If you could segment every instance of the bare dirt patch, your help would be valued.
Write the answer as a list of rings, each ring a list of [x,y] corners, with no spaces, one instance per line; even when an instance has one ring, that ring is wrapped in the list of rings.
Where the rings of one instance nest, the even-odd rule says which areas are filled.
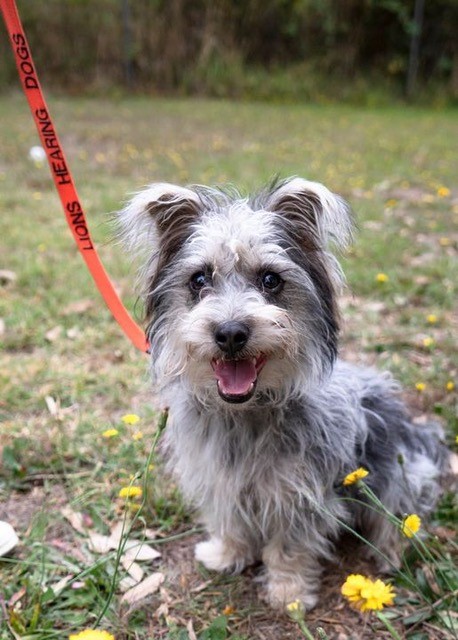
[[[193,627],[198,629],[208,617],[217,617],[230,607],[229,626],[232,632],[254,640],[298,639],[303,637],[296,624],[285,614],[273,611],[263,601],[262,566],[250,567],[239,576],[227,577],[205,572],[193,561],[194,545],[204,536],[195,536],[178,543],[173,543],[164,548],[161,569],[167,577],[161,596],[161,601],[155,613],[154,637],[167,638],[168,624],[172,622],[184,627],[192,620]],[[335,565],[325,565],[319,605],[306,615],[306,622],[312,632],[318,627],[322,627],[331,640],[367,640],[377,638],[390,638],[391,636],[376,619],[351,610],[340,596],[340,587],[350,573],[371,574],[373,567],[361,558],[361,545],[346,537],[342,542],[342,552]]]

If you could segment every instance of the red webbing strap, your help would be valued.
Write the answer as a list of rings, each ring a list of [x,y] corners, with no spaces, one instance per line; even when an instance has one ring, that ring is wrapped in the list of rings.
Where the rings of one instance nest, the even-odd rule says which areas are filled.
[[[121,302],[102,264],[92,241],[85,218],[84,212],[79,200],[70,171],[43,96],[35,68],[14,0],[0,0],[0,5],[9,35],[23,89],[26,96],[44,149],[46,153],[56,188],[63,206],[66,218],[77,246],[99,290],[112,314],[132,343],[140,350],[147,351],[148,347],[144,332],[133,320]]]

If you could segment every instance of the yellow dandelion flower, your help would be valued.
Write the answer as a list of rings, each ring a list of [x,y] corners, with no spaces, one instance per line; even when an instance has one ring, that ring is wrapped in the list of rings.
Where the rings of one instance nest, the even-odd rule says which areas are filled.
[[[395,594],[391,585],[385,584],[382,580],[378,579],[375,582],[369,581],[366,584],[361,590],[362,604],[358,607],[363,612],[373,610],[382,610],[384,606],[393,604]]]
[[[417,382],[415,385],[416,390],[420,392],[423,392],[426,388],[426,383],[422,382]]]
[[[438,195],[441,199],[442,198],[450,196],[451,192],[450,189],[444,186],[442,186],[437,189],[437,197]]]
[[[361,611],[382,610],[384,606],[393,604],[395,594],[391,585],[387,585],[381,580],[373,581],[359,574],[351,574],[347,579],[341,588],[341,593],[346,597],[350,604]]]
[[[103,437],[108,439],[111,438],[116,437],[119,433],[118,429],[112,428],[104,431],[102,434]]]
[[[455,437],[455,444],[458,444],[458,435],[456,436]]]
[[[423,346],[427,348],[432,347],[434,344],[434,339],[431,337],[425,337],[422,341]]]
[[[446,390],[450,392],[454,390],[455,389],[455,385],[453,381],[448,381],[446,384]]]
[[[124,148],[124,149],[126,153],[130,158],[134,159],[138,157],[139,153],[138,149],[133,145],[131,144],[126,144]]]
[[[366,477],[369,473],[365,468],[360,467],[346,476],[343,481],[343,485],[346,486],[352,485],[356,483],[360,480]]]
[[[445,246],[450,246],[452,243],[451,239],[447,237],[441,237],[439,240],[439,244],[442,246],[447,247]]]
[[[438,319],[437,315],[433,314],[428,314],[426,317],[426,319],[429,324],[433,324],[437,323]]]
[[[129,425],[133,425],[137,424],[140,420],[139,416],[135,414],[127,414],[123,416],[122,415],[121,419],[124,424]]]
[[[341,588],[341,593],[347,598],[350,603],[358,603],[361,599],[361,591],[366,585],[369,580],[364,576],[360,574],[352,574],[347,577],[345,582]]]
[[[299,600],[294,600],[296,601],[291,602],[285,606],[288,612],[293,613],[299,611],[301,608],[301,604]]]
[[[115,637],[107,631],[95,630],[85,630],[77,634],[73,634],[69,636],[69,640],[115,640]]]
[[[136,441],[137,441],[143,438],[143,432],[141,431],[137,431],[132,435],[132,439]]]
[[[141,487],[131,485],[133,486],[123,487],[119,492],[119,497],[125,499],[141,497],[143,492]]]
[[[421,518],[416,514],[409,514],[403,521],[401,528],[402,534],[411,539],[419,530],[421,526]]]
[[[393,208],[397,204],[397,200],[395,199],[390,199],[386,201],[385,206],[389,208]]]
[[[385,283],[389,281],[389,277],[387,274],[383,273],[378,273],[376,276],[376,281],[379,283]]]
[[[296,600],[291,602],[286,605],[286,611],[289,615],[293,621],[297,622],[301,627],[302,631],[303,629],[304,619],[304,615],[305,611],[302,603],[300,600]]]

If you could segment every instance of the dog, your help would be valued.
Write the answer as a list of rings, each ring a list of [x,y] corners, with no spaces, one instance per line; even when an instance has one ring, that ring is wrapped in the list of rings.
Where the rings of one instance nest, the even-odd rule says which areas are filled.
[[[353,222],[347,202],[320,184],[296,177],[274,182],[252,197],[244,197],[233,188],[185,187],[154,183],[133,197],[118,216],[129,251],[143,254],[144,266],[141,273],[148,340],[151,346],[151,372],[162,401],[171,411],[163,443],[169,468],[178,480],[183,496],[198,511],[210,538],[196,545],[195,558],[211,570],[240,572],[248,565],[262,561],[265,568],[265,595],[276,609],[298,599],[307,610],[317,603],[323,560],[331,560],[341,531],[352,527],[369,541],[368,553],[394,566],[401,532],[382,513],[355,499],[354,487],[342,487],[344,477],[360,466],[369,472],[365,481],[389,511],[401,518],[409,513],[426,515],[436,505],[448,458],[438,425],[414,425],[400,398],[398,386],[389,375],[343,362],[338,357],[339,315],[336,298],[343,279],[341,268],[329,250],[346,248],[352,238]]]

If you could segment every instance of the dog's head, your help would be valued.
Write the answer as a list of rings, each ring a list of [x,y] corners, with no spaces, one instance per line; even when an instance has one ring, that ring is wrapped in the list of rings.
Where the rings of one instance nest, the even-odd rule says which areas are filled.
[[[237,192],[200,187],[184,188],[169,184],[152,185],[134,197],[119,216],[130,249],[141,248],[146,254],[146,265],[142,273],[148,336],[152,349],[153,370],[160,388],[178,377],[204,403],[223,402],[239,406],[255,402],[278,401],[296,391],[319,383],[332,366],[337,350],[338,318],[335,295],[341,276],[338,264],[328,252],[329,242],[344,247],[351,237],[351,219],[346,203],[322,185],[297,178],[279,182],[253,197],[244,199]]]

